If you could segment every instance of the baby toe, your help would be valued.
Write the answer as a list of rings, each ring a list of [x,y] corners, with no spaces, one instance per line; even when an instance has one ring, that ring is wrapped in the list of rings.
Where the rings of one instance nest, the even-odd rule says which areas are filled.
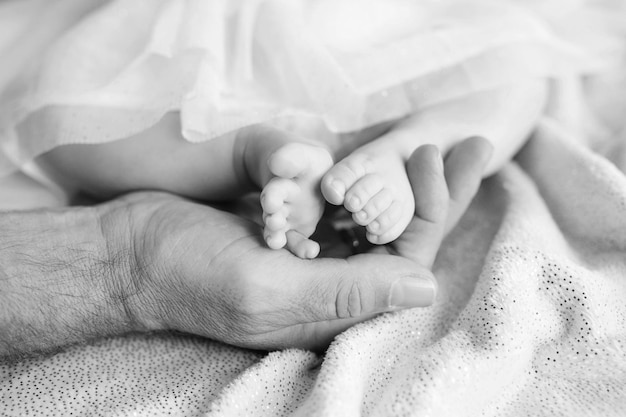
[[[383,213],[390,208],[394,200],[391,191],[387,189],[383,189],[372,197],[365,205],[361,211],[353,214],[353,220],[358,224],[362,226],[366,226],[368,225]]]
[[[325,199],[330,203],[336,205],[340,205],[344,202],[345,193],[347,188],[344,182],[338,179],[335,179],[332,175],[328,175],[323,178],[321,186],[322,193]]]
[[[392,240],[387,240],[389,231],[394,230],[394,226],[398,223],[401,217],[403,206],[400,202],[394,201],[387,210],[380,214],[377,218],[367,225],[366,229],[367,229],[368,240],[372,243],[377,244],[383,244],[388,243]],[[374,239],[370,239],[371,236]]]
[[[320,247],[318,243],[293,230],[289,230],[286,235],[286,247],[295,255],[303,259],[311,259],[315,258],[319,255],[320,251]]]
[[[376,235],[368,233],[366,235],[371,243],[382,245],[392,242],[398,238],[399,238],[406,228],[406,226],[403,222],[399,221],[387,229],[384,233]]]
[[[344,206],[349,211],[355,213],[363,209],[366,204],[384,188],[384,183],[378,174],[369,174],[362,177],[346,192]]]
[[[354,186],[356,182],[367,174],[368,166],[370,162],[359,155],[352,155],[333,166],[323,178],[321,186],[322,193],[327,201],[332,204],[339,205],[343,204],[347,190]]]
[[[277,177],[270,180],[261,193],[261,205],[265,213],[270,214],[276,213],[284,206],[285,202],[291,201],[295,195],[299,194],[300,188],[294,181]]]
[[[266,229],[273,232],[283,230],[287,227],[287,214],[284,209],[275,213],[267,215],[264,215],[264,222]]]
[[[287,241],[285,233],[280,231],[276,232],[265,230],[264,234],[264,238],[268,247],[275,250],[283,248],[286,245]]]
[[[383,213],[367,226],[367,236],[371,243],[378,244],[386,244],[391,242],[398,238],[403,233],[410,223],[414,216],[414,206],[411,199],[403,202],[396,201]]]

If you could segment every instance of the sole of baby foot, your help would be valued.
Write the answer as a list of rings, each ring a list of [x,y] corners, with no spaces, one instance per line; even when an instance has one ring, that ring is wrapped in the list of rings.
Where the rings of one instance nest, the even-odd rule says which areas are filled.
[[[274,177],[266,184],[261,194],[261,204],[263,211],[264,227],[264,238],[269,248],[278,249],[285,247],[297,256],[308,259],[317,257],[319,253],[319,244],[309,239],[313,233],[323,213],[325,202],[320,191],[320,183],[323,176],[333,165],[333,160],[329,152],[324,147],[302,143],[290,143],[281,147],[272,154],[268,162],[269,170]]]
[[[366,227],[366,238],[373,244],[386,244],[398,238],[410,222],[414,214],[415,204],[413,195],[406,171],[403,159],[393,151],[385,150],[378,144],[358,149],[331,168],[322,180],[322,193],[329,203],[343,206],[349,211],[357,224]]]

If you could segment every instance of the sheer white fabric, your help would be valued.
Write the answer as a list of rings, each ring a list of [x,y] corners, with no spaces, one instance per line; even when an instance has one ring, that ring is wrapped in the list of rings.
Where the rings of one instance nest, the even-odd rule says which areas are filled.
[[[613,2],[480,0],[137,0],[59,0],[11,0],[0,3],[0,51],[7,66],[0,70],[0,174],[6,174],[56,146],[73,143],[98,143],[120,139],[148,128],[169,111],[180,112],[184,137],[192,142],[206,140],[253,123],[291,119],[314,118],[333,132],[353,131],[414,112],[433,104],[530,76],[560,77],[593,72],[610,64],[621,51],[624,16]]]

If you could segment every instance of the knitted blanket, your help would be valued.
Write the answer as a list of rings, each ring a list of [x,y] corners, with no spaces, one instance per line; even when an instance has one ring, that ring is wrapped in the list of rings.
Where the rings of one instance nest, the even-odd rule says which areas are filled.
[[[584,416],[624,416],[626,412],[626,179],[624,175],[626,147],[617,124],[608,123],[610,112],[625,108],[601,95],[597,103],[611,129],[589,129],[590,123],[581,123],[580,106],[556,106],[569,109],[544,119],[516,161],[485,182],[470,209],[444,243],[434,268],[442,289],[433,307],[388,314],[354,327],[337,337],[323,356],[298,349],[267,353],[240,349],[189,336],[165,334],[135,335],[72,347],[56,355],[0,367],[0,415],[90,415],[329,416]]]

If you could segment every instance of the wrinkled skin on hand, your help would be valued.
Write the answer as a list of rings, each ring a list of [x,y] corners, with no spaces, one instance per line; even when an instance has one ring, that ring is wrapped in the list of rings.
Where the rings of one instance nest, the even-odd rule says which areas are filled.
[[[385,312],[430,305],[435,300],[436,284],[430,269],[443,237],[456,223],[475,194],[492,148],[483,139],[470,139],[460,144],[449,154],[443,167],[437,165],[438,151],[433,146],[423,146],[415,152],[408,164],[408,171],[416,196],[416,217],[402,237],[392,244],[374,248],[368,252],[343,258],[300,259],[285,250],[270,250],[263,244],[261,225],[238,215],[167,194],[157,193],[135,193],[117,200],[102,217],[103,227],[109,235],[127,240],[131,262],[130,269],[119,286],[128,320],[141,330],[176,330],[201,335],[230,344],[257,349],[296,347],[319,349],[326,347],[334,336],[351,326]],[[398,301],[394,294],[412,294]]]

